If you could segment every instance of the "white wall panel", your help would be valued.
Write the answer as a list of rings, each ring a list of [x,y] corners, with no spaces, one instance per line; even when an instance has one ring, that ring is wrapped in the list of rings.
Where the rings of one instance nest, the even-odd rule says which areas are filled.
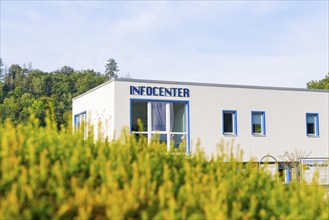
[[[130,99],[165,100],[182,100],[189,101],[190,123],[190,135],[193,151],[198,140],[202,141],[201,146],[208,155],[216,152],[216,145],[222,141],[229,144],[234,139],[235,145],[239,144],[244,153],[244,159],[248,160],[251,156],[259,159],[267,154],[276,157],[286,151],[303,150],[307,153],[311,152],[310,157],[329,157],[329,130],[328,126],[329,116],[329,91],[322,92],[309,90],[240,86],[215,85],[211,84],[180,83],[155,81],[130,80],[116,80],[75,99],[73,105],[73,114],[83,111],[86,107],[95,120],[109,120],[104,129],[110,128],[106,134],[119,136],[123,128],[129,129],[130,121]],[[175,88],[189,88],[190,97],[174,97],[130,95],[130,85],[137,86],[145,86]],[[222,110],[237,110],[237,136],[224,136],[222,129]],[[251,132],[251,111],[265,111],[266,136],[262,137],[253,136]],[[319,114],[320,121],[319,125],[320,137],[307,137],[306,132],[306,115],[310,112]]]
[[[72,112],[73,124],[74,122],[74,115],[78,114],[78,113],[86,111],[87,113],[87,119],[90,124],[94,129],[94,135],[96,139],[99,135],[103,139],[108,136],[110,140],[113,138],[114,122],[114,87],[113,83],[108,82],[104,84],[91,91],[81,95],[73,99],[73,108]]]

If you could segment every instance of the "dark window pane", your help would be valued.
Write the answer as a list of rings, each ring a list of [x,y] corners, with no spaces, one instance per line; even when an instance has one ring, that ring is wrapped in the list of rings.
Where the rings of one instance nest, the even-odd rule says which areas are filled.
[[[148,130],[147,125],[147,102],[139,101],[133,101],[132,104],[132,110],[131,108],[132,113],[131,131],[146,131]],[[141,128],[138,124],[138,119],[141,120],[142,124],[142,126]]]
[[[186,130],[186,124],[185,103],[171,103],[171,127],[172,125],[171,131],[176,132],[185,132]]]
[[[224,133],[233,133],[233,113],[224,113]]]
[[[162,144],[167,144],[167,134],[153,134],[152,136],[152,140],[155,141],[157,141],[161,143]]]
[[[171,135],[171,140],[174,147],[175,148],[184,147],[185,149],[186,145],[186,135],[184,134],[175,134]]]
[[[307,133],[310,134],[315,134],[315,127],[313,123],[308,123],[307,126]]]
[[[253,133],[259,134],[262,133],[261,130],[261,125],[259,124],[253,124]]]
[[[132,133],[135,135],[136,139],[136,140],[140,140],[143,139],[146,143],[147,141],[147,134],[136,133]]]

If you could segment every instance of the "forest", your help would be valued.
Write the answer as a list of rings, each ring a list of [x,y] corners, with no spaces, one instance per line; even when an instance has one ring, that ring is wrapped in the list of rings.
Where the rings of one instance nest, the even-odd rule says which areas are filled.
[[[26,67],[25,65],[21,66],[17,64],[13,64],[7,69],[0,58],[1,71],[0,76],[0,123],[3,123],[8,117],[14,125],[26,122],[32,112],[40,121],[41,126],[45,126],[45,120],[46,112],[49,111],[54,117],[58,127],[65,126],[70,126],[71,119],[72,98],[77,96],[107,81],[112,78],[117,78],[119,70],[116,61],[110,57],[105,66],[105,73],[96,72],[92,69],[84,70],[75,70],[69,66],[64,66],[57,70],[51,72],[47,72],[37,69],[33,69],[31,63]],[[329,89],[329,72],[323,79],[310,81],[306,85],[308,89]]]
[[[38,69],[33,69],[30,64],[28,67],[12,64],[9,68],[5,68],[2,59],[1,62],[0,89],[0,123],[3,123],[8,117],[14,125],[26,122],[32,112],[40,121],[40,125],[44,126],[46,113],[48,111],[54,116],[58,127],[65,126],[70,126],[71,111],[72,105],[72,98],[81,94],[103,83],[112,78],[116,78],[118,70],[117,64],[114,59],[109,59],[106,68],[105,74],[99,73],[91,69],[85,70],[75,70],[69,66],[65,66],[57,70],[50,72],[45,72]]]

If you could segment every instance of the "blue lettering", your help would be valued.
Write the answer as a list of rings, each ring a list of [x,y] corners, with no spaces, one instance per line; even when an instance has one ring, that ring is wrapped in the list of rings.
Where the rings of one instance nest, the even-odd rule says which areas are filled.
[[[178,96],[181,97],[182,97],[182,91],[183,89],[182,88],[178,88]]]
[[[170,89],[166,88],[165,89],[165,96],[172,96],[171,91]]]
[[[177,88],[171,88],[171,89],[173,92],[173,96],[177,96],[176,93]]]
[[[187,88],[171,88],[161,87],[141,86],[130,86],[130,95],[138,95],[157,96],[161,96],[180,97],[190,97],[190,90]]]
[[[159,88],[157,87],[153,87],[153,94],[154,96],[158,96],[159,95],[158,92]]]
[[[133,95],[136,94],[140,95],[140,91],[138,87],[132,86],[131,94]]]
[[[163,96],[164,96],[164,87],[160,87],[159,90],[161,91],[159,92],[160,94],[158,95]]]
[[[149,96],[153,95],[152,94],[152,87],[146,87],[146,94]]]
[[[140,95],[144,95],[145,93],[145,86],[141,86],[140,89]]]
[[[184,95],[182,96],[187,97],[191,96],[189,94],[189,90],[190,89],[184,88]]]

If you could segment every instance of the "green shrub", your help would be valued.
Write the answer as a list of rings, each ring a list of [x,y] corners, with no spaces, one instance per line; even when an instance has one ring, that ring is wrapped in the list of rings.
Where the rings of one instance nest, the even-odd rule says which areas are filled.
[[[144,138],[137,139],[125,132],[117,141],[94,142],[92,137],[84,140],[81,133],[71,134],[69,130],[62,129],[58,131],[55,125],[48,119],[45,127],[39,126],[38,120],[32,119],[29,123],[15,127],[8,121],[0,125],[1,150],[0,189],[0,219],[165,219],[324,219],[328,218],[329,199],[322,188],[315,184],[309,185],[293,182],[287,186],[275,181],[265,172],[259,172],[256,163],[240,163],[238,159],[223,151],[215,158],[206,160],[202,152],[194,152],[191,156],[175,152],[166,152],[166,147],[154,141],[149,146]]]

